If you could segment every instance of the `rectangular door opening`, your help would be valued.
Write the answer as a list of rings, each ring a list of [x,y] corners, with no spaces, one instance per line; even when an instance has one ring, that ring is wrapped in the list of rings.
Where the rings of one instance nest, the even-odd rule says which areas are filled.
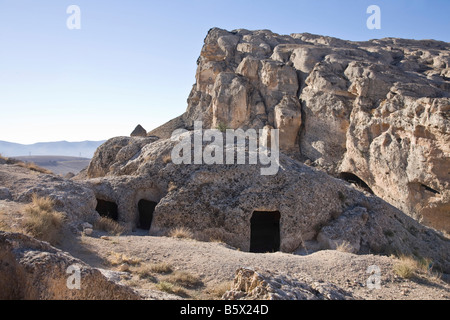
[[[139,219],[139,228],[145,230],[150,230],[152,221],[153,219],[153,214],[157,204],[156,202],[144,200],[140,200],[138,203]]]
[[[275,252],[280,251],[280,218],[281,216],[279,211],[269,212],[255,211],[252,216],[251,221],[251,229],[250,252],[258,253]]]

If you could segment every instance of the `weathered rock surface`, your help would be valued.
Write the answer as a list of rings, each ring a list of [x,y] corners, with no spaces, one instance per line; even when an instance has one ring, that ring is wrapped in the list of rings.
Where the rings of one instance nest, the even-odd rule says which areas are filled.
[[[261,164],[227,165],[177,165],[165,159],[179,142],[175,139],[163,139],[145,144],[136,156],[129,153],[129,159],[117,158],[103,165],[97,172],[108,172],[104,175],[86,180],[98,199],[116,202],[118,209],[120,222],[132,228],[139,227],[139,200],[146,200],[158,203],[154,212],[150,233],[154,235],[165,235],[173,228],[184,227],[193,231],[200,240],[218,239],[246,251],[250,250],[251,217],[255,211],[280,211],[281,252],[292,252],[306,241],[316,239],[320,233],[329,240],[321,242],[324,248],[336,249],[334,245],[345,241],[352,243],[357,253],[386,253],[401,252],[407,254],[412,252],[439,262],[442,268],[450,266],[450,242],[379,198],[354,188],[349,184],[280,153],[279,172],[272,176],[261,176]],[[100,149],[118,145],[130,138],[118,137],[107,142]],[[178,137],[193,139],[194,132],[187,132]],[[343,224],[347,231],[343,232]]]
[[[137,126],[130,135],[132,137],[145,137],[147,136],[147,132],[141,125],[137,125]]]
[[[64,252],[57,249],[44,242],[39,241],[25,235],[0,232],[0,299],[49,300],[141,300],[141,296],[129,288],[108,280],[99,270],[94,269],[77,259]],[[76,266],[80,272],[80,289],[68,289],[77,283],[70,278],[74,273],[70,266]]]
[[[178,127],[192,128],[194,120],[203,120],[205,128],[221,124],[233,128],[263,128],[267,126],[280,129],[280,145],[284,152],[338,176],[342,173],[354,174],[366,183],[375,194],[417,219],[440,230],[450,231],[450,96],[450,43],[430,40],[410,40],[389,38],[364,42],[354,42],[308,34],[278,35],[267,30],[253,31],[243,30],[227,31],[215,28],[209,31],[199,58],[195,84],[189,97],[187,111],[176,123],[171,122],[171,128]]]
[[[12,197],[10,192],[8,188],[2,187],[0,187],[0,200],[12,200]]]
[[[330,283],[315,281],[307,276],[281,274],[268,272],[259,270],[254,270],[247,268],[240,268],[236,273],[232,289],[228,291],[224,294],[223,299],[228,300],[355,300],[351,294],[336,286]]]

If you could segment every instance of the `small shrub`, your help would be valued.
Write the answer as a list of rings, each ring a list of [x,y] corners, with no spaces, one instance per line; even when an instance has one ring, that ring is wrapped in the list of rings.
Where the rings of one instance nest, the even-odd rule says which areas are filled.
[[[172,229],[169,233],[169,237],[171,237],[181,239],[193,239],[193,232],[188,229],[184,227],[177,227],[179,228]]]
[[[24,227],[26,231],[39,240],[46,241],[53,245],[57,245],[60,241],[62,236],[62,228],[65,217],[63,213],[58,212],[53,209],[55,203],[48,197],[40,197],[33,193],[31,204],[27,205],[24,210],[25,216],[24,223]]]
[[[223,133],[225,133],[227,129],[231,129],[227,124],[223,122],[219,122],[216,127],[216,129],[222,132]]]
[[[117,222],[110,218],[106,217],[101,217],[101,218],[97,220],[94,224],[94,229],[104,231],[110,234],[118,236],[124,233],[126,229]]]

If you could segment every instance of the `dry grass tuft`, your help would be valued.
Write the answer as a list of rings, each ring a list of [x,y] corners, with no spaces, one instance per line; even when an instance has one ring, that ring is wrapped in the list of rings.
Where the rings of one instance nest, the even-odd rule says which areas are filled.
[[[48,174],[54,174],[53,172],[47,169],[41,167],[32,162],[25,162],[12,158],[5,157],[0,154],[0,160],[4,160],[7,164],[16,165],[39,173]]]
[[[53,172],[47,169],[41,167],[32,162],[22,162],[20,161],[16,163],[18,166],[23,167],[36,172],[46,174],[53,174]]]
[[[168,163],[172,162],[171,154],[168,154],[164,156],[163,159],[164,164],[168,164]]]
[[[430,280],[439,280],[442,276],[437,272],[433,271],[433,263],[431,259],[426,258],[422,258],[418,259],[414,257],[409,256],[401,255],[398,261],[393,268],[394,272],[399,276],[405,279],[410,279],[414,277],[419,277],[421,276]]]
[[[335,250],[340,252],[349,253],[353,253],[354,248],[353,247],[348,241],[343,241],[337,246]]]
[[[139,258],[134,257],[130,257],[120,253],[114,252],[110,252],[108,257],[107,260],[110,265],[115,266],[126,264],[133,266],[139,265],[140,264],[142,260]]]
[[[399,257],[399,261],[395,264],[393,268],[394,272],[399,276],[405,279],[409,279],[416,275],[416,271],[417,272],[419,268],[418,263],[414,258],[407,256],[403,255]]]
[[[58,212],[54,210],[54,203],[52,199],[48,197],[40,197],[35,194],[33,194],[31,203],[24,208],[25,218],[23,223],[26,231],[36,238],[40,240],[46,241],[53,245],[57,244],[60,242],[62,235],[62,228],[65,217],[63,213]]]
[[[164,263],[160,263],[149,265],[147,266],[147,270],[152,273],[163,274],[169,274],[173,272],[173,270],[172,266],[168,264],[163,262]]]
[[[94,223],[94,229],[99,230],[107,232],[112,235],[119,236],[125,232],[125,227],[122,226],[117,222],[107,217],[102,217]]]
[[[139,279],[143,279],[151,281],[156,283],[157,281],[156,277],[152,274],[154,273],[148,265],[142,265],[136,268],[133,268],[132,272],[135,274],[139,275]]]
[[[182,271],[179,271],[175,272],[165,280],[169,281],[168,282],[187,288],[196,288],[203,285],[203,284],[199,277],[190,273]]]
[[[168,192],[171,192],[176,190],[177,188],[176,184],[173,182],[169,182],[168,187]]]
[[[174,229],[173,229],[168,233],[169,237],[171,237],[181,239],[193,239],[194,235],[190,229],[183,227],[179,227]]]
[[[233,284],[233,281],[226,281],[218,284],[212,288],[206,290],[206,293],[217,299],[221,299],[225,293],[231,289]]]
[[[5,220],[6,216],[6,214],[4,210],[0,210],[0,231],[9,232],[13,231],[12,230],[12,229],[9,225]],[[1,154],[0,156],[1,158]]]
[[[165,281],[160,281],[156,286],[159,290],[170,294],[174,294],[183,297],[188,297],[188,295],[186,291],[182,288],[172,284],[172,283]]]

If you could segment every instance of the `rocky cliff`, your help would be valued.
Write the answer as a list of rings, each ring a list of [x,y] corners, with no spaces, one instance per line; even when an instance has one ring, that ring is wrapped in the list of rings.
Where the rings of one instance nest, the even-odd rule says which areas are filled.
[[[167,139],[173,130],[180,127],[192,128],[195,120],[203,121],[205,127],[225,126],[229,128],[276,128],[280,130],[280,142],[282,150],[294,158],[325,171],[330,174],[362,185],[383,199],[422,222],[441,230],[450,231],[450,98],[450,44],[432,40],[381,39],[364,42],[352,42],[329,37],[306,34],[279,35],[266,30],[257,31],[237,30],[230,32],[219,29],[210,29],[199,57],[195,84],[188,99],[188,108],[184,115],[150,133]]]

